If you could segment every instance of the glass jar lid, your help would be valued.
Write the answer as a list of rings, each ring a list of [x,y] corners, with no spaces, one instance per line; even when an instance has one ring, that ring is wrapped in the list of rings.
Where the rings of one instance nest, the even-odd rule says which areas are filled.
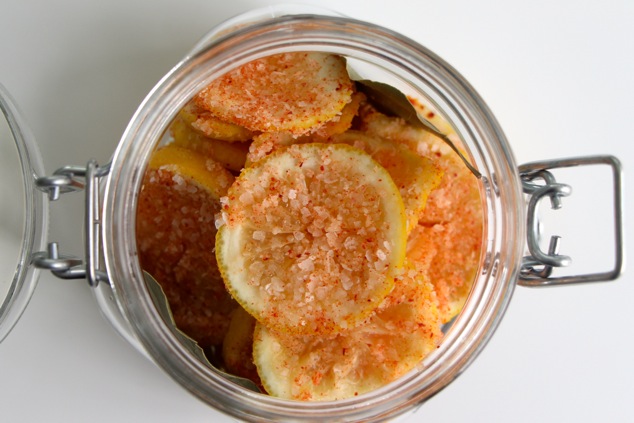
[[[31,297],[37,281],[39,272],[31,263],[33,253],[44,249],[48,223],[48,203],[43,192],[39,191],[36,186],[37,177],[45,173],[40,153],[32,135],[24,123],[13,101],[4,87],[0,84],[0,107],[3,117],[0,121],[0,202],[0,341],[5,338],[20,317]]]

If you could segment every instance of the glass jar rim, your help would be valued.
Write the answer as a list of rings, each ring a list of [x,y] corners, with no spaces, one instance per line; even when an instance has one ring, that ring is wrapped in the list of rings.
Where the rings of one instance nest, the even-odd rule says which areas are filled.
[[[504,135],[492,114],[473,88],[450,66],[432,52],[406,37],[376,25],[343,17],[312,15],[280,16],[245,26],[214,40],[183,60],[157,84],[137,110],[123,136],[114,156],[105,189],[103,223],[104,251],[106,266],[123,311],[148,353],[158,365],[192,393],[219,410],[242,419],[282,418],[307,419],[327,418],[383,420],[411,409],[443,388],[467,366],[484,346],[499,323],[510,300],[518,273],[523,247],[523,199],[514,159]],[[293,402],[251,392],[218,376],[184,349],[162,321],[147,290],[137,258],[135,231],[136,200],[146,164],[153,149],[175,114],[197,91],[224,73],[249,61],[272,54],[302,50],[317,50],[331,52],[377,65],[398,76],[402,82],[413,87],[436,103],[456,127],[471,151],[473,160],[482,171],[483,198],[487,222],[479,275],[467,304],[438,350],[425,359],[419,368],[387,386],[352,399],[333,402]]]

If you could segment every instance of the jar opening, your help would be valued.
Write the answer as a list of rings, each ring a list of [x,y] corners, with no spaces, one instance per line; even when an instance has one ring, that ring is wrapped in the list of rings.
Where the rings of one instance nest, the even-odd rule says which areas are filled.
[[[276,18],[242,28],[204,46],[183,61],[155,87],[138,110],[126,131],[114,157],[106,191],[104,210],[104,231],[113,235],[106,237],[106,265],[125,312],[149,355],[175,379],[194,394],[221,411],[242,419],[281,418],[307,419],[328,418],[381,420],[405,412],[442,389],[468,365],[487,342],[499,322],[511,296],[521,257],[522,221],[522,198],[514,162],[503,134],[487,107],[464,79],[438,57],[413,41],[377,26],[345,18],[314,16]],[[255,59],[276,54],[301,51],[322,51],[346,57],[350,65],[364,78],[381,81],[412,97],[424,99],[435,113],[440,113],[460,137],[471,160],[481,173],[480,202],[484,208],[484,241],[474,286],[463,310],[448,330],[442,343],[413,370],[393,383],[355,398],[330,402],[298,402],[278,399],[248,391],[218,376],[184,348],[166,326],[149,296],[139,264],[135,232],[136,208],[144,172],[157,143],[176,114],[197,92],[225,73]]]

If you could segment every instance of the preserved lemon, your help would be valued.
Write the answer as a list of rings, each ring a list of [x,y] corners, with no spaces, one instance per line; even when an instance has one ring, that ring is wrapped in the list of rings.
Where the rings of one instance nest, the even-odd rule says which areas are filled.
[[[383,139],[376,136],[370,136],[358,131],[348,131],[330,138],[330,142],[348,144],[367,152],[388,171],[398,188],[403,199],[407,220],[407,230],[409,234],[417,224],[420,216],[425,207],[429,195],[440,183],[442,176],[442,172],[431,160],[413,153],[403,146]]]
[[[194,99],[196,105],[220,119],[246,128],[252,131],[262,131],[269,132],[280,131],[289,132],[297,136],[310,132],[339,115],[346,104],[350,102],[354,86],[347,73],[345,62],[342,57],[321,52],[296,52],[269,56],[248,63],[218,78],[198,94]]]
[[[392,290],[395,274],[402,265],[405,253],[406,226],[403,202],[398,190],[387,171],[363,151],[341,144],[297,144],[276,152],[243,171],[229,190],[223,209],[224,226],[219,229],[216,244],[218,262],[228,290],[249,313],[266,326],[278,331],[300,334],[336,333],[355,326],[368,317]]]
[[[180,111],[178,117],[199,133],[204,136],[212,139],[230,142],[242,142],[249,141],[256,133],[241,126],[224,121],[215,116],[208,111],[196,105],[195,101],[191,101]]]
[[[176,118],[169,127],[173,138],[173,144],[177,146],[192,150],[213,159],[231,171],[238,172],[245,166],[246,159],[249,148],[249,143],[243,143],[229,142],[218,139],[209,138],[197,132],[181,118]]]
[[[256,323],[255,319],[240,306],[233,311],[228,329],[222,345],[222,358],[227,371],[231,374],[251,380],[258,386],[261,382],[256,367],[253,360],[253,336]]]
[[[220,367],[235,376],[249,379],[271,395],[290,400],[328,401],[349,398],[377,389],[424,365],[424,358],[438,347],[443,335],[440,328],[462,310],[478,271],[485,222],[477,172],[447,143],[449,139],[460,152],[465,150],[452,126],[434,109],[379,82],[350,80],[344,57],[322,52],[295,52],[269,56],[244,64],[209,84],[182,109],[169,127],[174,142],[154,152],[138,199],[137,234],[141,265],[162,284],[178,327],[200,343]],[[436,134],[416,125],[410,103],[418,114],[438,129]]]
[[[412,252],[412,260],[425,264],[431,280],[435,287],[444,323],[451,320],[462,308],[467,298],[478,270],[483,239],[484,222],[483,207],[480,196],[480,183],[473,173],[467,168],[456,153],[442,140],[429,132],[408,125],[400,119],[381,114],[369,104],[365,104],[360,112],[361,129],[372,135],[382,137],[394,143],[405,146],[415,153],[431,160],[442,170],[443,175],[439,184],[430,194],[425,207],[420,214],[417,227],[413,229],[408,242],[408,250]],[[446,134],[460,148],[460,141],[449,125],[443,122],[439,115],[434,115],[434,122],[448,132]]]
[[[230,320],[230,314],[237,305],[226,291],[213,252],[216,232],[215,215],[220,209],[219,197],[225,195],[234,178],[229,172],[216,162],[190,151],[170,145],[156,151],[151,159],[140,190],[137,208],[136,236],[141,266],[159,282],[169,302],[176,326],[204,347],[222,344]]]
[[[327,336],[292,336],[270,330],[258,323],[254,337],[254,359],[264,387],[269,394],[288,399],[319,401],[339,400],[356,396],[381,387],[395,380],[417,366],[426,355],[435,350],[442,336],[433,285],[421,278],[419,273],[411,268],[397,279],[397,287],[376,314],[365,323],[353,329],[340,334]]]

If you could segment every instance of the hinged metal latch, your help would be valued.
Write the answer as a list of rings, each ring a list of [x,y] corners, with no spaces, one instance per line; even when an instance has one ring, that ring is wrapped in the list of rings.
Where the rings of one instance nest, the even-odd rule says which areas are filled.
[[[523,258],[519,284],[525,286],[545,286],[614,280],[620,275],[623,265],[622,185],[622,171],[620,162],[614,156],[592,156],[587,157],[563,159],[531,163],[520,166],[519,170],[524,192],[529,195],[527,211],[527,243],[529,255]],[[548,197],[554,210],[562,207],[562,198],[571,194],[572,190],[570,186],[556,181],[549,169],[602,164],[611,166],[613,179],[614,245],[615,260],[613,269],[609,271],[582,275],[551,277],[553,268],[567,266],[571,263],[571,257],[559,254],[559,245],[560,237],[555,235],[551,237],[548,251],[544,252],[539,246],[539,220],[537,216],[537,207],[541,200]]]
[[[59,169],[51,176],[37,177],[36,184],[37,188],[44,192],[48,193],[50,201],[55,201],[59,199],[61,194],[85,189],[85,248],[86,254],[84,259],[60,254],[58,244],[54,242],[49,243],[47,251],[35,252],[32,257],[32,263],[35,267],[49,270],[56,276],[63,279],[77,279],[86,278],[90,286],[95,287],[99,282],[108,280],[107,272],[101,269],[100,254],[100,229],[101,221],[99,197],[99,186],[100,178],[108,174],[111,165],[99,167],[96,161],[90,160],[85,168],[74,166],[67,166]]]

